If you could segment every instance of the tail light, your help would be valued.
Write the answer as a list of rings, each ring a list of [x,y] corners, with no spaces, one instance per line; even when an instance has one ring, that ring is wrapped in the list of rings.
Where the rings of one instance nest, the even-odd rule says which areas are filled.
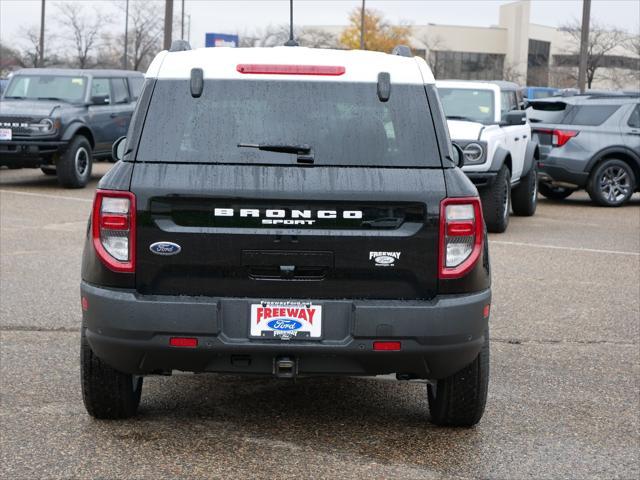
[[[449,198],[442,200],[440,208],[440,240],[439,263],[439,276],[442,280],[462,277],[474,267],[480,256],[483,244],[484,227],[480,200],[476,197],[466,197],[462,198]]]
[[[569,130],[551,129],[535,129],[534,131],[539,133],[543,133],[551,135],[552,139],[552,145],[555,147],[560,147],[564,145],[572,138],[578,135],[578,131]]]
[[[135,218],[136,207],[134,194],[130,192],[97,190],[93,206],[92,225],[92,234],[94,247],[100,260],[110,269],[117,272],[135,272],[135,229],[136,225]]]

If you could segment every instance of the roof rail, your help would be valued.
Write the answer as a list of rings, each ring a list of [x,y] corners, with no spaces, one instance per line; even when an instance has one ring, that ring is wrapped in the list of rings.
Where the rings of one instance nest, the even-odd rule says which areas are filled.
[[[172,41],[169,51],[170,52],[186,51],[191,50],[191,47],[188,41],[178,39]]]
[[[413,57],[411,50],[408,46],[404,45],[398,45],[392,50],[391,54],[406,57]]]

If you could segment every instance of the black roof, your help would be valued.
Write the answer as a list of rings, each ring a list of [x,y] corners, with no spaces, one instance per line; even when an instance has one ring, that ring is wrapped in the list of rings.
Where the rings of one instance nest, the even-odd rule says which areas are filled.
[[[78,69],[56,68],[26,68],[13,72],[13,75],[43,74],[46,75],[71,76],[90,76],[111,77],[134,76],[142,77],[144,75],[141,72],[129,70],[105,69]]]

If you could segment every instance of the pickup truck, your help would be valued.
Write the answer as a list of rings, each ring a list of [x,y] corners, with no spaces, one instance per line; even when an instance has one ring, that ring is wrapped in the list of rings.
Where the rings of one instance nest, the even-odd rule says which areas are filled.
[[[507,229],[511,207],[516,215],[531,216],[535,213],[537,202],[537,161],[539,154],[538,145],[531,137],[531,129],[527,121],[518,85],[508,82],[437,81],[436,85],[444,108],[452,140],[462,148],[464,153],[464,164],[462,168],[478,189],[482,200],[484,217],[489,232],[500,233]]]

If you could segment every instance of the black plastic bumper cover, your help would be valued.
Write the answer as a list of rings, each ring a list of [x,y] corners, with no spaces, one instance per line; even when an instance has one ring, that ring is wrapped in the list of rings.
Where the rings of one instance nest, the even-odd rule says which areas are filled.
[[[406,374],[415,378],[442,378],[454,373],[473,361],[482,346],[488,319],[483,317],[484,308],[491,300],[491,290],[465,295],[442,295],[430,301],[348,300],[323,300],[315,302],[323,306],[323,340],[257,340],[248,338],[250,305],[266,299],[192,297],[180,296],[143,296],[132,291],[101,288],[82,282],[81,292],[86,308],[83,312],[83,327],[90,345],[95,354],[118,370],[136,374],[167,373],[173,370],[258,374],[272,374],[276,357],[296,358],[298,373],[302,375],[372,375],[394,373]],[[198,338],[198,346],[194,348],[171,347],[168,340],[175,335]],[[373,351],[374,340],[401,341],[401,351]]]

